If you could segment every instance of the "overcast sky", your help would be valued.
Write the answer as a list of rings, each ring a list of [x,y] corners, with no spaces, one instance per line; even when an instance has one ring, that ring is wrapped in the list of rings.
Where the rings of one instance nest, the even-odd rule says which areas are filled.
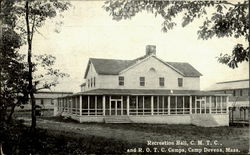
[[[118,22],[113,20],[111,16],[102,8],[103,1],[72,1],[73,8],[64,13],[64,18],[60,18],[64,23],[61,27],[55,26],[55,22],[60,19],[49,21],[39,30],[43,35],[36,34],[33,42],[35,54],[51,54],[57,57],[55,66],[71,76],[59,82],[61,83],[52,90],[61,91],[70,91],[79,92],[88,60],[91,57],[99,58],[122,59],[133,59],[145,54],[145,45],[156,45],[157,51],[156,55],[163,60],[177,62],[188,62],[204,75],[201,78],[201,90],[216,82],[232,80],[244,79],[248,78],[248,63],[243,63],[236,69],[231,69],[224,65],[218,63],[216,57],[221,53],[230,53],[234,45],[240,41],[245,44],[248,44],[243,40],[237,40],[233,38],[213,39],[204,41],[198,40],[197,31],[202,22],[202,19],[198,20],[184,28],[178,26],[167,33],[161,32],[162,17],[155,18],[153,14],[145,12],[139,14],[130,20],[122,21]],[[55,28],[59,29],[61,33],[55,33]],[[23,47],[24,51],[27,48]]]

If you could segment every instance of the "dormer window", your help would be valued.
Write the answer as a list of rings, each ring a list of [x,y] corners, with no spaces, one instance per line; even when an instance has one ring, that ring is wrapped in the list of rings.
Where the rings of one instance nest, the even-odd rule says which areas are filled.
[[[88,78],[88,89],[90,86],[90,80]]]
[[[96,78],[94,76],[93,81],[93,87],[95,87],[96,82]]]
[[[124,76],[119,76],[118,78],[119,82],[119,86],[124,86]]]

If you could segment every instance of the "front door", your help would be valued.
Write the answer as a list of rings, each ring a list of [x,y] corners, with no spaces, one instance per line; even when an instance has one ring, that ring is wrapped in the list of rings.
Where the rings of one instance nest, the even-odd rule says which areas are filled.
[[[119,100],[111,100],[111,110],[110,108],[111,112],[111,115],[121,115],[121,101]]]

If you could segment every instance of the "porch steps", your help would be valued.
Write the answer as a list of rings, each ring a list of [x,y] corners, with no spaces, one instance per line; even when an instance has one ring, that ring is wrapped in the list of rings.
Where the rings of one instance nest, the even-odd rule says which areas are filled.
[[[107,116],[104,118],[104,122],[107,123],[132,123],[132,122],[129,118],[128,116]]]

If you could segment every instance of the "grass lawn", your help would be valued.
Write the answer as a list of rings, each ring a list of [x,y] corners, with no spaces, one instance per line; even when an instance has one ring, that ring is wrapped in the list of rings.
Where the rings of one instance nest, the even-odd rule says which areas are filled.
[[[176,140],[185,141],[189,143],[192,141],[202,140],[205,143],[208,139],[212,142],[218,142],[218,145],[202,145],[200,146],[196,145],[192,146],[188,145],[170,145],[177,149],[183,148],[188,149],[189,147],[198,148],[204,148],[204,147],[213,149],[216,148],[228,148],[237,149],[241,152],[237,154],[245,154],[248,152],[249,140],[249,127],[210,127],[212,128],[204,127],[199,127],[191,125],[178,125],[156,124],[115,124],[93,123],[78,123],[69,119],[63,119],[59,117],[53,117],[49,118],[44,118],[44,119],[57,122],[65,122],[65,124],[69,124],[72,126],[76,126],[85,129],[90,126],[93,129],[97,128],[101,128],[103,132],[101,137],[108,140],[111,139],[120,141],[125,144],[123,145],[125,150],[127,146],[128,149],[134,146],[153,147],[160,147],[158,146],[150,146],[146,145],[148,140],[159,142],[164,141],[176,142]],[[125,134],[129,131],[131,131],[132,137],[126,141],[121,140],[123,135],[125,139],[127,135]],[[110,136],[109,134],[105,135],[106,130],[114,131],[114,135]],[[133,142],[133,138],[137,140],[140,139],[142,143],[138,143],[138,140]],[[91,133],[94,137],[95,133],[96,132],[92,131]],[[97,132],[96,135],[101,136]],[[124,131],[125,135],[122,134]]]

